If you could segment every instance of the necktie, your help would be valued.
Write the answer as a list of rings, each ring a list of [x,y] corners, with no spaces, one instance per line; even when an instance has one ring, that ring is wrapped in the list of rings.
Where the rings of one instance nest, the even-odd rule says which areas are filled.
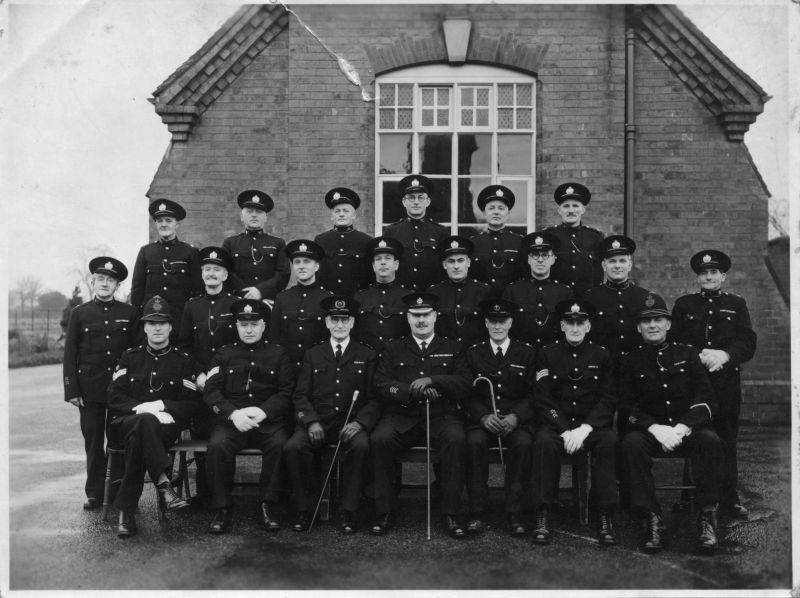
[[[335,359],[336,357],[337,361],[341,359],[342,355],[342,349],[341,344],[336,344]]]
[[[424,354],[427,348],[427,343],[424,341],[423,340],[420,344],[421,352]]]
[[[499,345],[497,348],[496,354],[496,358],[498,362],[501,362],[503,358],[503,352],[501,347]]]

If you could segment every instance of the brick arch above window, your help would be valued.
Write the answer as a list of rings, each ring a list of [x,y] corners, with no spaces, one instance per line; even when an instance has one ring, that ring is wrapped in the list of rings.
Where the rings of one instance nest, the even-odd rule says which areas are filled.
[[[527,44],[519,42],[513,35],[507,34],[497,38],[485,37],[473,29],[469,42],[465,64],[481,64],[505,68],[536,76],[550,44]],[[377,46],[366,46],[365,51],[371,63],[372,71],[378,76],[397,70],[413,66],[449,63],[443,33],[439,31],[428,38],[414,38],[402,33],[392,44]]]

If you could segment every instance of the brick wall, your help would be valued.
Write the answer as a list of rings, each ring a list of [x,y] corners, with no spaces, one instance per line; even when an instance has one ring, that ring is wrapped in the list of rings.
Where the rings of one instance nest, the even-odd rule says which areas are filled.
[[[641,285],[663,295],[670,305],[680,295],[697,291],[695,276],[687,263],[692,254],[706,248],[717,248],[730,254],[733,265],[726,284],[727,290],[746,298],[758,339],[758,348],[755,358],[744,366],[744,417],[753,421],[766,422],[788,416],[790,375],[788,310],[780,297],[764,263],[767,246],[767,195],[751,163],[745,146],[727,141],[715,118],[643,44],[637,44],[635,66],[636,128],[635,237],[640,246],[635,258],[636,276]]]

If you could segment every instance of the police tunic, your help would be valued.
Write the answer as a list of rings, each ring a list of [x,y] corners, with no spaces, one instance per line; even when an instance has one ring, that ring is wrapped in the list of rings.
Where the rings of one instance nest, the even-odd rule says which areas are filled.
[[[572,227],[562,223],[560,225],[548,227],[545,231],[555,236],[560,242],[559,250],[555,252],[557,258],[550,276],[555,280],[571,287],[575,297],[581,297],[586,290],[603,282],[603,273],[598,251],[599,245],[605,236],[598,230],[581,224],[576,227]]]
[[[231,256],[233,260],[231,275],[231,281],[234,289],[238,290],[253,286],[259,290],[263,299],[274,299],[279,292],[285,288],[290,276],[290,268],[288,259],[285,254],[285,243],[282,239],[260,231],[247,231],[225,239],[222,246]]]
[[[469,279],[458,282],[448,280],[433,285],[426,291],[440,297],[437,306],[437,318],[435,326],[436,333],[469,346],[487,337],[487,331],[479,303],[490,296],[491,288],[488,284]]]
[[[320,286],[317,281],[308,285],[298,284],[279,293],[276,298],[272,310],[268,332],[268,340],[282,345],[288,352],[292,362],[299,370],[305,350],[329,337],[329,333],[325,324],[325,313],[320,304],[321,300],[333,294]]]
[[[559,318],[555,312],[555,304],[572,297],[572,292],[569,287],[549,279],[539,280],[531,277],[510,284],[503,293],[502,297],[516,303],[520,308],[518,313],[514,317],[514,323],[511,330],[511,335],[515,338],[531,344],[536,349],[557,340],[560,334]]]
[[[476,235],[470,238],[474,245],[470,275],[476,279],[490,284],[491,290],[491,296],[500,296],[507,285],[522,278],[525,272],[525,264],[523,259],[520,255],[522,236],[505,228],[498,231],[489,230]]]
[[[582,297],[594,305],[597,311],[596,317],[592,319],[592,326],[588,336],[590,340],[606,348],[610,353],[615,363],[619,362],[620,356],[638,346],[641,342],[641,336],[636,327],[636,316],[649,292],[629,281],[622,283],[615,283],[607,281],[586,291]]]
[[[384,236],[391,237],[400,242],[405,249],[397,273],[397,283],[415,292],[423,292],[431,285],[443,279],[444,274],[439,253],[436,249],[436,245],[448,235],[448,229],[428,218],[417,219],[405,218],[386,227],[384,231]]]
[[[70,315],[64,349],[63,369],[65,401],[81,396],[85,402],[107,404],[107,391],[112,375],[113,370],[124,351],[133,345],[139,334],[138,323],[138,311],[134,306],[112,299],[106,303],[96,298],[75,308]]]
[[[336,294],[351,296],[358,290],[368,286],[371,272],[365,262],[365,247],[372,237],[351,227],[338,227],[320,234],[313,240],[323,248],[326,257],[321,261],[317,275],[317,279],[322,287]]]
[[[169,304],[175,325],[180,322],[184,305],[189,298],[202,292],[203,284],[201,277],[198,250],[190,245],[177,239],[167,241],[159,240],[142,247],[137,256],[131,281],[131,303],[141,310],[144,304],[155,295],[159,295]]]
[[[192,355],[203,373],[208,371],[213,354],[222,346],[236,342],[238,336],[235,320],[230,308],[237,297],[225,291],[214,295],[204,294],[189,300],[184,309],[179,331],[178,346]]]
[[[402,300],[404,296],[408,295],[411,291],[395,282],[389,283],[375,283],[367,288],[357,292],[354,298],[359,302],[360,307],[353,334],[359,341],[373,348],[376,352],[380,353],[388,342],[401,338],[410,333],[409,327],[406,315],[406,307]]]

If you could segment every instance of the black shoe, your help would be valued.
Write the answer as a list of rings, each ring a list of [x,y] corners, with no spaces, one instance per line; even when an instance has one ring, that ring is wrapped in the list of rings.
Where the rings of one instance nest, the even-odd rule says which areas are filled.
[[[467,533],[473,535],[481,534],[484,530],[484,524],[481,513],[474,513],[470,518],[467,524]]]
[[[346,510],[342,510],[341,516],[340,527],[340,531],[344,534],[354,534],[357,530],[355,515],[353,512]]]
[[[598,540],[601,545],[615,545],[618,543],[615,531],[613,527],[613,515],[611,511],[601,510],[599,514],[598,523]]]
[[[311,525],[312,512],[307,511],[299,511],[295,520],[291,527],[292,531],[299,532],[308,531]]]
[[[157,485],[158,496],[159,500],[159,507],[162,511],[171,512],[190,507],[190,503],[179,496],[175,492],[171,487],[169,482],[165,481]]]
[[[718,541],[716,533],[716,510],[711,510],[703,510],[698,517],[697,524],[697,534],[698,548],[704,552],[712,552],[718,547]]]
[[[232,521],[233,509],[229,507],[224,507],[216,511],[208,529],[209,533],[216,534],[221,534],[229,532],[232,526]]]
[[[94,510],[101,506],[101,502],[98,498],[92,497],[87,497],[86,501],[83,504],[83,510]]]
[[[535,528],[533,531],[533,539],[534,543],[542,545],[549,544],[551,535],[547,525],[548,513],[548,509],[546,507],[538,509],[536,516]]]
[[[746,521],[749,517],[749,511],[746,507],[739,503],[730,504],[721,506],[720,511],[725,516],[732,518]]]
[[[119,538],[129,538],[134,536],[137,534],[138,530],[134,514],[131,512],[120,511],[119,516],[118,530],[117,534]]]
[[[642,546],[642,550],[648,553],[652,553],[660,551],[664,548],[663,538],[665,527],[661,515],[650,511],[645,517],[645,534]]]
[[[444,518],[443,524],[448,534],[453,538],[458,539],[462,539],[466,537],[467,533],[464,527],[460,524],[455,516],[447,515]]]
[[[266,501],[261,501],[261,511],[262,525],[265,530],[271,532],[278,531],[281,526],[280,522],[274,517],[274,505]]]
[[[392,526],[392,520],[391,513],[388,512],[383,514],[377,515],[370,530],[370,534],[375,535],[385,535]]]
[[[521,537],[525,536],[529,533],[529,529],[527,525],[521,520],[517,514],[511,514],[509,522],[509,529],[511,536],[516,537]]]

